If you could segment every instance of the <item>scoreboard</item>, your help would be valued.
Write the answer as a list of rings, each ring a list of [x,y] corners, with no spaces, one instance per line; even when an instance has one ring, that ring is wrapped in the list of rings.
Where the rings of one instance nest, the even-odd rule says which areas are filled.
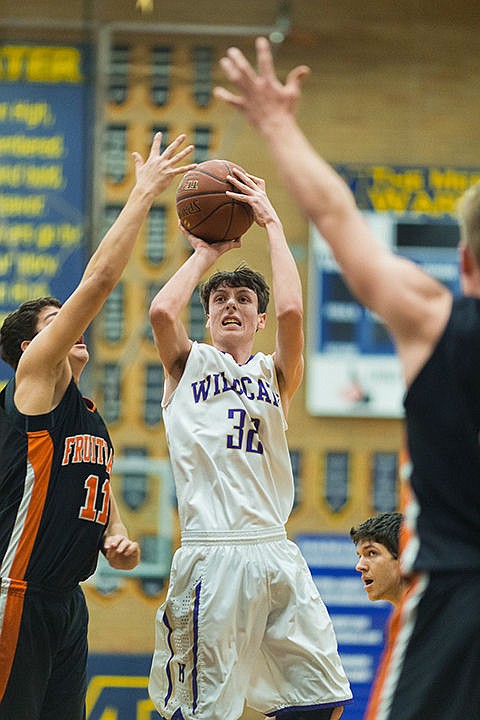
[[[310,231],[308,356],[307,371],[307,409],[313,415],[399,418],[403,416],[402,402],[405,389],[400,367],[391,338],[378,317],[355,300],[343,279],[328,246],[313,226]],[[457,223],[450,217],[438,219],[410,214],[401,215],[367,210],[363,212],[374,234],[395,252],[419,264],[429,273],[450,288],[454,293],[458,291],[458,271],[457,248],[459,232]]]

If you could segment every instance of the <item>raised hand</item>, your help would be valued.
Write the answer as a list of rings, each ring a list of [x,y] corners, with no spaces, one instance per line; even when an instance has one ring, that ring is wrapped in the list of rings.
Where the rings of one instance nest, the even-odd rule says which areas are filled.
[[[186,239],[190,244],[194,250],[200,250],[205,254],[211,256],[212,262],[226,252],[232,249],[241,247],[241,239],[228,240],[212,243],[208,243],[189,231],[179,222],[178,227]]]
[[[276,75],[270,45],[266,38],[260,37],[256,40],[258,74],[239,49],[235,47],[229,48],[225,56],[220,60],[220,65],[228,78],[236,87],[240,94],[235,94],[222,87],[217,87],[213,90],[215,96],[242,111],[252,125],[261,131],[266,128],[266,124],[275,120],[280,121],[282,115],[294,115],[300,94],[300,85],[302,78],[311,71],[306,65],[298,66],[290,71],[285,84],[280,83]]]
[[[265,189],[265,181],[261,178],[246,173],[234,167],[233,174],[228,176],[229,182],[237,188],[239,192],[231,191],[226,191],[227,195],[239,201],[249,205],[252,209],[254,214],[256,223],[263,228],[269,221],[278,220],[278,216],[267,195]]]
[[[185,140],[186,135],[182,133],[166,147],[160,155],[162,132],[157,132],[154,137],[148,158],[145,162],[138,152],[131,153],[135,162],[136,186],[144,188],[146,192],[160,193],[168,187],[175,176],[183,174],[196,167],[196,163],[185,165],[177,166],[195,147],[191,144],[181,150],[179,148]]]

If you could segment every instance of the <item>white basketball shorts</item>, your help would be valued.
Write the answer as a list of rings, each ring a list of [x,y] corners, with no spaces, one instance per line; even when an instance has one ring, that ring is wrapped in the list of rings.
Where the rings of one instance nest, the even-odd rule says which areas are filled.
[[[235,720],[242,714],[245,704],[267,715],[288,708],[308,709],[333,707],[348,703],[352,697],[348,681],[338,656],[336,640],[328,613],[311,578],[310,572],[297,546],[285,538],[284,530],[252,538],[199,536],[182,537],[182,546],[174,555],[166,602],[158,609],[156,621],[156,645],[149,681],[149,693],[160,715],[169,720]]]

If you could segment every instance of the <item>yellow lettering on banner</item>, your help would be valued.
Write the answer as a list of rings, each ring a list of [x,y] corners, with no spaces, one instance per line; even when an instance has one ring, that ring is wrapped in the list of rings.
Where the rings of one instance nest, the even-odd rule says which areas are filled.
[[[6,119],[8,115],[8,111],[9,107],[8,103],[2,102],[4,103],[0,103],[0,122],[4,122]]]
[[[410,210],[413,212],[428,214],[453,214],[455,213],[459,195],[458,193],[436,193],[433,197],[425,192],[419,192],[412,200]]]
[[[0,185],[6,187],[20,187],[23,183],[23,174],[21,165],[0,165]]]
[[[429,173],[429,185],[432,189],[439,190],[453,190],[460,194],[466,190],[468,186],[468,174],[452,170],[444,170],[432,169]]]
[[[86,703],[86,712],[87,720],[95,714],[95,717],[99,717],[103,720],[105,712],[113,710],[112,704],[103,702],[103,691],[114,689],[117,691],[125,690],[131,694],[136,690],[138,694],[136,720],[143,720],[150,717],[155,710],[153,703],[148,696],[148,677],[142,676],[104,676],[98,675],[92,677],[87,688]]]
[[[41,223],[37,224],[29,223],[0,223],[0,247],[6,247],[17,248],[22,245],[35,247],[42,251],[50,247],[59,246],[63,248],[71,248],[78,247],[81,242],[83,231],[83,225],[73,225],[69,223],[61,223],[57,224],[49,223]]]
[[[63,174],[63,166],[59,164],[48,165],[33,165],[13,164],[11,165],[0,165],[0,185],[11,188],[18,188],[21,186],[38,189],[42,188],[53,189],[61,189],[65,187],[65,182]]]
[[[116,709],[111,707],[106,707],[103,712],[100,718],[100,720],[118,720],[118,713]]]
[[[33,188],[39,188],[44,187],[54,189],[62,189],[64,186],[63,169],[61,165],[53,165],[49,166],[26,166],[26,173],[25,186]]]
[[[39,195],[23,196],[21,195],[0,195],[0,216],[38,216],[42,215],[45,209],[45,195]]]
[[[0,244],[3,246],[15,247],[21,244],[30,245],[28,244],[33,244],[35,226],[31,223],[13,223],[11,224],[0,224]]]
[[[23,123],[31,128],[37,127],[41,125],[49,126],[54,124],[55,118],[50,106],[47,102],[39,102],[20,101],[9,104],[8,108],[8,121]]]
[[[57,272],[59,264],[59,259],[55,256],[43,253],[38,255],[31,253],[19,253],[16,257],[16,265],[18,273],[26,278],[30,276],[43,275],[53,277]]]
[[[71,47],[3,45],[0,49],[0,80],[16,82],[22,80],[28,82],[55,83],[80,83],[84,79],[81,70],[81,55],[79,49]]]
[[[379,183],[384,191],[389,184],[392,188],[400,188],[406,190],[413,191],[421,189],[425,187],[425,181],[423,173],[417,169],[408,169],[401,171],[395,171],[390,168],[383,166],[374,166],[372,169],[372,177],[375,185]]]
[[[52,224],[43,224],[38,228],[37,243],[39,248],[45,248],[50,247],[56,243],[56,239],[55,226]]]
[[[15,81],[22,79],[25,53],[26,49],[24,46],[7,45],[0,48],[0,80]]]
[[[79,225],[73,225],[66,223],[57,226],[57,240],[58,244],[64,247],[75,246],[79,245],[81,241],[83,232],[83,226]]]
[[[149,698],[138,701],[137,706],[137,720],[151,720],[152,714],[155,710],[152,700]]]
[[[20,157],[32,157],[59,159],[63,157],[64,153],[64,137],[59,135],[48,137],[30,137],[26,135],[11,135],[0,137],[0,156],[5,155]]]
[[[13,261],[13,256],[11,253],[7,253],[0,256],[0,276],[9,273],[12,267]]]
[[[0,297],[4,296],[3,302],[5,303],[18,305],[34,297],[40,297],[49,296],[52,294],[51,289],[49,284],[44,282],[34,282],[30,283],[26,282],[18,282],[9,284],[5,283],[0,283],[0,285],[6,285],[4,292],[0,292]]]
[[[367,191],[375,211],[380,212],[392,211],[397,212],[406,212],[407,210],[411,195],[409,191],[396,190],[393,188],[389,188],[382,190],[374,188]]]
[[[431,187],[438,190],[455,192],[458,197],[462,194],[471,186],[480,181],[480,173],[476,172],[459,171],[451,169],[444,170],[434,169],[429,170],[429,183]]]

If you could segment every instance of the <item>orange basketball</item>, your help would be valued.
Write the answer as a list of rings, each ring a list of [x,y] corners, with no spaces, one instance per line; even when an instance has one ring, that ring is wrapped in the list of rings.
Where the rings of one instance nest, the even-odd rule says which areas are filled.
[[[188,231],[207,242],[212,243],[236,239],[243,235],[250,227],[254,220],[253,212],[250,206],[226,195],[227,190],[238,192],[238,189],[226,180],[227,175],[231,175],[233,167],[243,168],[227,160],[213,159],[199,164],[195,169],[189,171],[182,179],[176,193],[176,209],[181,223]]]

